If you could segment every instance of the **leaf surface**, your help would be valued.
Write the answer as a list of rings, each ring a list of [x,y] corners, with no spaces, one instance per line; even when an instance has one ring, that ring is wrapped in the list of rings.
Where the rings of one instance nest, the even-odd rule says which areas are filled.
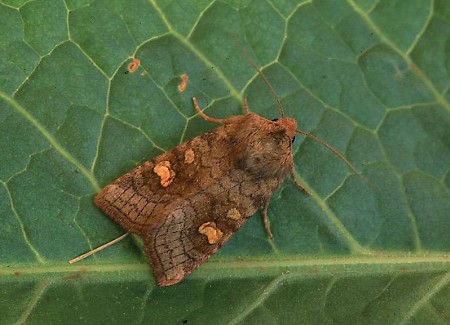
[[[378,1],[364,0],[263,1],[162,1],[78,0],[36,1],[4,0],[0,4],[0,302],[0,324],[22,323],[201,324],[395,323],[444,324],[450,319],[450,82],[450,8],[445,0]],[[272,96],[254,69],[245,61],[242,49],[264,71],[281,100],[287,116],[296,118],[300,129],[316,135],[343,153],[369,181],[368,185],[349,170],[342,161],[314,141],[297,138],[294,149],[297,177],[313,194],[305,197],[288,179],[273,197],[269,211],[274,242],[267,240],[259,213],[215,256],[176,287],[157,288],[138,240],[129,238],[73,266],[66,261],[120,235],[123,231],[93,206],[93,197],[102,187],[143,162],[216,126],[197,117],[190,99],[196,95],[207,114],[219,118],[242,113],[242,98],[247,97],[251,110],[272,120],[279,114]],[[186,91],[178,91],[182,73],[190,76]],[[127,68],[134,58],[140,58],[140,67],[133,73]]]

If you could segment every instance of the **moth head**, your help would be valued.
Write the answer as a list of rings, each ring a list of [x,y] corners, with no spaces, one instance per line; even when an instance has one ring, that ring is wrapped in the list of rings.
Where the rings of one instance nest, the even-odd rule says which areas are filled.
[[[294,141],[297,128],[297,123],[295,119],[291,118],[283,118],[279,119],[275,119],[271,121],[275,124],[274,130],[283,130],[286,135],[290,138],[292,143]]]
[[[290,154],[291,150],[291,146],[295,138],[297,123],[295,119],[289,118],[282,118],[270,122],[271,124],[266,137],[262,137],[266,139],[266,151],[276,151],[280,154]]]

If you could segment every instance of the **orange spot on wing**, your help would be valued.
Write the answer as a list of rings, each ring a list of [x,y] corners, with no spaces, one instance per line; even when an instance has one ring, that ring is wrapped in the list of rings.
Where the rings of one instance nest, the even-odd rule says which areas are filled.
[[[171,168],[171,163],[168,161],[163,161],[159,163],[153,168],[154,173],[158,175],[161,179],[160,184],[164,187],[166,187],[170,185],[174,179],[175,175],[175,173]]]
[[[198,230],[200,234],[202,234],[206,236],[209,243],[210,245],[215,244],[222,238],[223,234],[221,230],[217,228],[217,225],[213,222],[206,222],[200,226]]]
[[[239,220],[242,216],[240,212],[235,208],[231,208],[233,209],[228,210],[227,215],[227,217],[233,220]]]
[[[184,154],[185,162],[185,163],[190,164],[195,161],[195,155],[194,151],[190,148],[186,150]]]

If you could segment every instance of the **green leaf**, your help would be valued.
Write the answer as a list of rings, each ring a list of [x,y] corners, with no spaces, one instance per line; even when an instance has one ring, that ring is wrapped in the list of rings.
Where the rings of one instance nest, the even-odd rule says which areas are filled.
[[[450,42],[450,9],[446,0],[350,0],[344,1],[322,0],[303,1],[277,0],[168,1],[74,0],[4,0],[0,2],[0,290],[1,323],[54,324],[147,323],[168,324],[273,324],[386,323],[447,324],[450,317]],[[190,98],[195,95],[210,116],[223,117],[242,113],[241,102],[247,96],[251,110],[270,119],[279,117],[274,99],[256,71],[244,60],[243,49],[264,72],[281,100],[287,115],[296,118],[300,129],[312,133],[341,151],[366,179],[367,183],[349,170],[344,163],[315,141],[297,138],[294,149],[297,177],[313,195],[305,197],[288,179],[273,197],[269,211],[274,242],[267,240],[259,213],[211,259],[177,286],[158,288],[138,240],[129,238],[77,264],[69,265],[68,260],[119,236],[124,231],[94,207],[92,198],[102,187],[144,161],[215,127],[196,116]],[[183,93],[177,89],[182,73],[189,75],[189,85]],[[134,57],[142,63],[134,73],[127,70]]]

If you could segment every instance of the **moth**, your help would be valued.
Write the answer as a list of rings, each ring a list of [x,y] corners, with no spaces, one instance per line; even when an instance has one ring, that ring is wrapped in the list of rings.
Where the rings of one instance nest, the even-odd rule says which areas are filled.
[[[297,132],[306,135],[323,144],[353,168],[343,155],[318,138],[297,129],[296,119],[284,117],[281,105],[269,83],[261,71],[257,69],[276,99],[281,113],[281,119],[270,120],[251,112],[245,99],[243,103],[245,114],[221,119],[211,117],[205,114],[198,105],[196,98],[192,98],[195,110],[205,121],[220,124],[216,129],[198,136],[140,165],[105,187],[95,198],[96,206],[128,232],[140,235],[144,240],[145,253],[151,261],[153,271],[158,285],[167,286],[180,282],[222,247],[258,210],[262,210],[265,229],[272,238],[267,212],[271,197],[289,173],[296,187],[308,194],[307,190],[295,179],[292,146]]]

